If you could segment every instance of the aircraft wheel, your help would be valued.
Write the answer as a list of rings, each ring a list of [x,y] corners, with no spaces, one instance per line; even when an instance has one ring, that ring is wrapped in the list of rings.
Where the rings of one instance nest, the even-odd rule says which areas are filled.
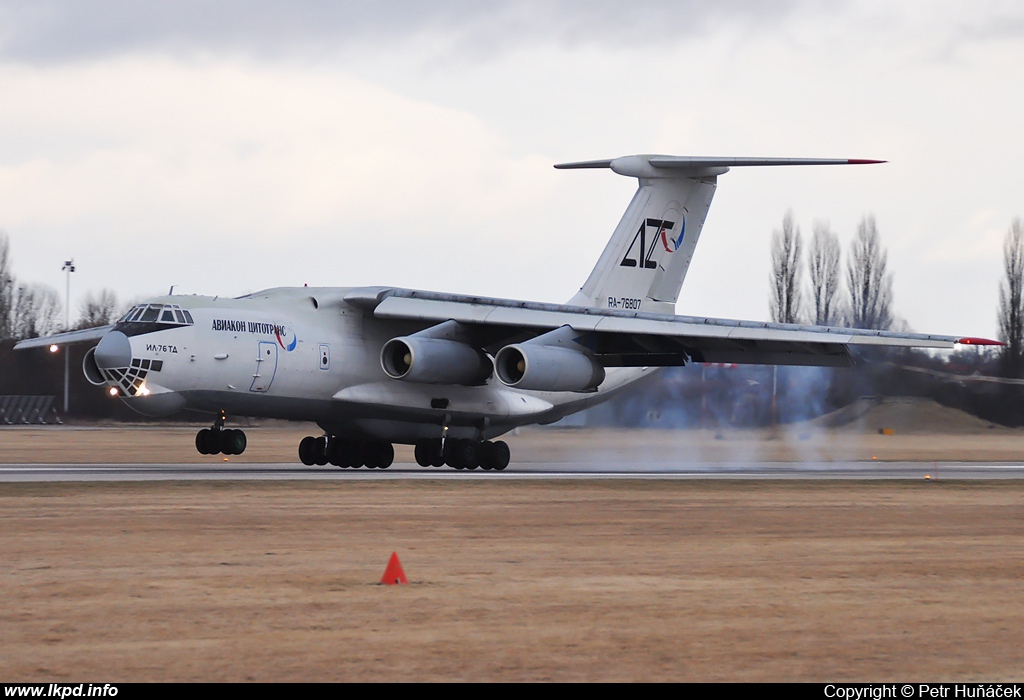
[[[377,468],[386,469],[390,467],[394,461],[394,448],[392,444],[387,442],[380,442],[375,450],[376,464]]]
[[[200,454],[210,454],[208,446],[209,444],[209,437],[210,429],[202,429],[197,432],[195,439],[195,447]]]
[[[444,464],[444,456],[441,452],[440,440],[417,440],[414,453],[416,456],[416,463],[421,467],[439,467]],[[440,465],[434,464],[440,459]]]
[[[480,467],[484,470],[493,470],[492,462],[493,444],[489,441],[478,443],[478,459]]]
[[[326,437],[323,436],[315,438],[315,464],[319,466],[324,466],[328,463],[327,446],[327,441]]]
[[[466,439],[453,440],[451,445],[446,444],[445,455],[446,462],[451,466],[457,469],[474,469],[479,466],[477,445],[474,441]]]
[[[365,465],[367,454],[366,445],[361,441],[349,441],[346,443],[347,453],[347,461],[350,467],[355,468],[359,468]]]
[[[458,441],[454,439],[446,439],[443,441],[442,452],[442,458],[445,464],[450,466],[454,466],[453,462],[454,458],[453,455],[455,446]]]
[[[326,452],[328,463],[336,467],[343,467],[345,466],[343,462],[344,457],[341,453],[341,442],[336,437],[332,436],[327,440]]]
[[[237,435],[236,439],[236,443],[237,451],[234,453],[237,455],[241,455],[245,450],[247,446],[247,436],[243,430],[239,429],[235,431]]]
[[[219,454],[221,451],[221,446],[218,431],[211,429],[206,429],[205,446],[206,454],[213,455]]]
[[[307,466],[313,466],[316,462],[316,438],[311,436],[307,436],[300,441],[298,450],[300,461]]]
[[[461,458],[467,469],[477,469],[480,465],[478,444],[475,442],[470,440],[466,440],[463,445]]]
[[[504,441],[496,441],[491,443],[490,454],[490,464],[492,469],[498,471],[504,470],[510,464],[510,449]]]
[[[430,451],[429,453],[431,457],[430,466],[437,468],[443,467],[445,463],[445,460],[442,440],[437,439],[427,441],[430,443]]]
[[[433,441],[429,440],[420,440],[415,443],[414,455],[416,463],[422,467],[428,467],[432,466],[434,460]]]
[[[219,444],[219,451],[226,455],[239,455],[244,452],[247,442],[246,437],[243,431],[235,429],[227,429],[221,431],[216,437]]]
[[[352,462],[352,440],[335,440],[335,451],[338,462],[338,467],[345,469],[349,469],[358,468],[359,465]]]

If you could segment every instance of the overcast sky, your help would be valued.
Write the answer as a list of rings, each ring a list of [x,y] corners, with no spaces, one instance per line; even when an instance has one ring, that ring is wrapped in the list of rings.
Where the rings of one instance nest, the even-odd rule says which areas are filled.
[[[570,298],[586,278],[637,185],[608,171],[554,171],[552,163],[640,154],[878,158],[888,164],[841,168],[737,169],[723,176],[677,308],[678,313],[767,320],[770,238],[790,208],[807,239],[814,220],[828,220],[846,246],[864,215],[874,214],[894,277],[894,311],[920,332],[995,336],[1003,238],[1014,217],[1024,215],[1024,108],[1024,6],[1017,2],[469,2],[406,2],[0,1],[0,228],[8,233],[16,276],[63,290],[61,264],[73,255],[72,309],[86,290],[110,287],[126,300],[168,291],[237,295],[272,286],[381,284],[559,302]]]

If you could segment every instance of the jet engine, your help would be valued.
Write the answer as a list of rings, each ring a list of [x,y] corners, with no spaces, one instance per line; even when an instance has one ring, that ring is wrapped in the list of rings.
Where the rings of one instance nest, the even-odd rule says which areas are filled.
[[[451,340],[419,336],[415,335],[390,339],[382,348],[380,360],[383,370],[389,377],[417,383],[440,384],[477,385],[484,383],[490,376],[493,370],[491,361],[484,352],[467,344]]]
[[[101,372],[95,359],[96,348],[94,347],[87,351],[83,359],[83,372],[87,380],[92,384],[96,386],[101,386],[107,383]]]
[[[507,346],[501,349],[495,357],[495,371],[500,381],[507,386],[522,389],[548,391],[587,391],[596,389],[605,379],[605,369],[589,356],[581,352],[563,347],[526,342]]]

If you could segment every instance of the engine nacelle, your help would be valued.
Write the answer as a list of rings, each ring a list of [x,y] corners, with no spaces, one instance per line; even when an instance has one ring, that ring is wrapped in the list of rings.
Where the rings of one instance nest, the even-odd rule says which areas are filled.
[[[485,383],[494,370],[491,361],[483,351],[456,341],[426,337],[409,336],[392,339],[383,346],[380,359],[383,370],[389,377],[419,383],[440,384],[477,385]]]
[[[523,343],[503,347],[495,357],[495,371],[500,381],[507,386],[522,389],[546,391],[586,391],[596,389],[605,379],[605,369],[586,354],[562,347],[529,343]]]
[[[92,384],[96,386],[101,386],[106,384],[106,380],[103,376],[96,362],[95,357],[96,348],[94,346],[85,353],[83,360],[83,372],[87,380]]]

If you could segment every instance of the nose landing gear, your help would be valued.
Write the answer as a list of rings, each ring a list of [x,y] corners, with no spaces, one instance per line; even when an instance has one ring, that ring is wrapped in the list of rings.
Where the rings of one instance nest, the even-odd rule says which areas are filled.
[[[245,451],[247,444],[247,439],[244,431],[237,429],[224,429],[226,415],[222,412],[211,428],[201,430],[196,434],[195,443],[196,449],[200,454],[213,455],[222,453],[226,455],[240,455]]]

